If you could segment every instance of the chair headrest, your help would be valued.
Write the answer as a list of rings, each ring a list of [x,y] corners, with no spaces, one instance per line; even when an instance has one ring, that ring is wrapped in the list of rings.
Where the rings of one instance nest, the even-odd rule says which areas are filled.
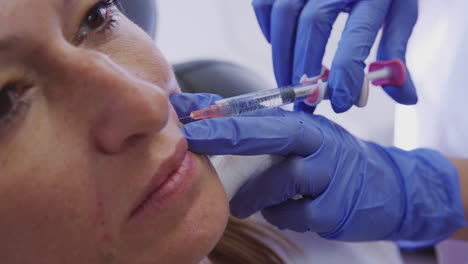
[[[218,94],[226,98],[242,94],[259,91],[269,87],[270,85],[261,77],[249,69],[239,65],[223,61],[211,60],[198,60],[174,65],[174,70],[180,86],[183,92],[194,93],[213,93]]]

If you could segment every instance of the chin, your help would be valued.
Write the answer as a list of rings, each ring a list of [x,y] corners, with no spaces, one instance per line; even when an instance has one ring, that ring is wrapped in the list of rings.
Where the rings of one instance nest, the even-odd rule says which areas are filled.
[[[221,239],[227,225],[229,214],[229,204],[224,190],[214,168],[205,156],[196,155],[197,169],[196,181],[194,181],[189,194],[176,205],[163,219],[154,218],[154,225],[147,225],[145,229],[138,229],[126,230],[127,236],[125,243],[129,254],[124,254],[118,263],[144,264],[165,263],[165,264],[198,263],[206,257]]]
[[[201,174],[202,173],[200,188],[200,201],[198,209],[197,208],[193,208],[194,215],[197,220],[195,221],[191,231],[194,238],[198,238],[194,241],[194,251],[199,253],[197,257],[191,261],[187,259],[187,262],[179,262],[182,263],[199,263],[210,253],[217,244],[223,235],[227,225],[230,213],[229,212],[229,204],[225,192],[214,168],[206,156],[197,155],[197,158],[202,166]]]

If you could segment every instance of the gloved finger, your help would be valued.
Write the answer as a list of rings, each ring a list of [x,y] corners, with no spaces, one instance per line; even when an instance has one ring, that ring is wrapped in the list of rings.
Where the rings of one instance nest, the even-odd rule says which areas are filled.
[[[291,157],[273,166],[260,175],[249,180],[249,182],[244,186],[239,191],[230,201],[230,208],[231,214],[239,218],[246,218],[266,207],[280,203],[295,195],[296,191],[295,190],[296,185],[293,177],[287,177],[296,169],[293,165],[297,163],[290,160],[298,157]]]
[[[294,60],[292,81],[296,84],[300,82],[301,77],[305,74],[309,77],[316,76],[321,73],[322,66],[322,62],[326,47],[333,25],[338,15],[346,6],[349,1],[335,0],[310,0],[304,7],[299,19],[293,56]]]
[[[179,118],[188,117],[192,111],[207,107],[213,104],[217,101],[223,99],[221,96],[213,94],[203,93],[192,94],[188,93],[180,93],[182,94],[177,94],[170,97],[170,101],[173,106],[179,117]]]
[[[321,145],[323,140],[323,136],[320,130],[312,124],[306,127],[305,122],[298,118],[271,116],[253,117],[219,118],[202,120],[185,125],[182,129],[189,144],[189,149],[198,153],[217,155],[229,154],[246,155],[260,155],[265,154],[286,155],[293,154],[307,156],[315,152]]]
[[[294,103],[294,111],[299,112],[301,112],[314,113],[314,112],[316,108],[317,107],[308,105],[302,101],[299,101]]]
[[[305,0],[276,0],[272,8],[271,23],[271,41],[273,57],[274,72],[278,86],[284,86],[292,84],[292,74],[294,50],[294,46],[296,38],[297,20],[305,3]]]
[[[262,210],[262,214],[265,219],[271,224],[277,227],[281,230],[289,229],[300,233],[311,231],[308,220],[312,218],[309,214],[308,205],[313,202],[309,198],[304,198],[299,200],[293,200],[291,199],[279,204],[268,207]]]
[[[268,42],[270,42],[271,36],[270,32],[271,28],[271,14],[273,5],[275,1],[276,0],[253,0],[252,5],[254,9],[257,19],[257,20],[264,35]]]
[[[294,200],[290,199],[282,203],[268,207],[262,210],[262,214],[268,222],[282,230],[287,229],[299,232],[306,232],[310,231],[320,233],[328,232],[336,227],[336,221],[321,221],[318,219],[344,219],[344,216],[338,216],[336,210],[327,210],[324,208],[320,211],[315,210],[314,205],[314,200],[303,198],[304,199]]]
[[[280,163],[274,165],[261,174],[251,179],[233,198],[230,203],[231,213],[235,216],[241,218],[247,217],[265,208],[285,202],[298,194],[309,197],[316,197],[324,191],[329,183],[329,177],[324,177],[314,171],[318,161],[305,161],[303,157],[297,156],[291,156]]]
[[[377,56],[378,60],[386,60],[399,59],[406,64],[406,54],[407,44],[417,20],[418,14],[418,0],[393,0],[388,14],[386,19],[386,23],[384,27],[381,41],[379,45],[378,55]],[[385,86],[384,89],[394,100],[402,104],[416,104],[418,100],[417,93],[408,70],[406,67],[406,81],[402,87],[389,86]]]
[[[356,2],[351,10],[350,14],[331,68],[328,85],[331,93],[331,101],[333,109],[337,113],[345,112],[351,108],[353,104],[357,102],[363,85],[364,77],[365,60],[368,56],[371,48],[376,38],[377,34],[383,23],[389,6],[390,0],[376,0],[374,1],[362,1]]]

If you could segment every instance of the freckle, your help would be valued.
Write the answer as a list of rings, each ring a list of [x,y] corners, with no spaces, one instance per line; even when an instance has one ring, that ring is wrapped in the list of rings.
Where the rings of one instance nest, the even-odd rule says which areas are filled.
[[[112,237],[111,234],[110,234],[106,232],[106,234],[105,232],[102,236],[102,241],[106,242],[110,242],[112,241]]]
[[[95,221],[94,219],[95,224],[102,227],[105,225],[104,214],[104,205],[102,201],[100,200],[96,202]]]

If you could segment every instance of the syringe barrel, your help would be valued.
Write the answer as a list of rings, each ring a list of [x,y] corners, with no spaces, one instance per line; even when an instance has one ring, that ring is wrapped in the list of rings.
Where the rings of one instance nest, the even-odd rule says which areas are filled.
[[[302,100],[309,96],[320,87],[316,84],[309,84],[307,85],[295,86],[261,91],[229,98],[217,101],[216,104],[203,109],[192,112],[191,118],[196,120],[201,119],[219,117],[236,116],[244,113],[253,112],[259,110],[273,108],[288,104],[293,103],[297,100]]]
[[[225,99],[216,102],[218,106],[224,105],[228,108],[231,116],[235,116],[241,114],[256,111],[258,110],[272,108],[288,104],[293,103],[297,100],[304,99],[312,93],[317,87],[317,85],[298,86],[281,88],[272,89]]]

